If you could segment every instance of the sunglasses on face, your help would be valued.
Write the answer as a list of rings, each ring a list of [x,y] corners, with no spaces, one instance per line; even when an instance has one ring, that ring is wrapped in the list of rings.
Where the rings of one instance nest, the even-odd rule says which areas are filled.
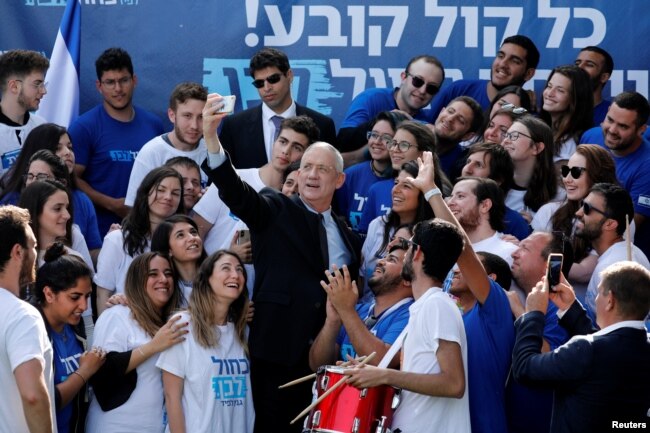
[[[412,85],[416,88],[420,88],[426,84],[425,92],[430,95],[434,95],[438,93],[439,87],[435,84],[431,83],[427,83],[420,77],[413,75],[406,71],[406,75],[411,77]]]
[[[260,88],[264,87],[265,83],[265,81],[269,83],[270,84],[275,84],[279,82],[280,81],[283,74],[281,73],[277,73],[269,76],[264,79],[257,79],[252,82],[253,86],[259,89]]]
[[[420,245],[414,242],[414,241],[410,239],[406,239],[402,237],[397,237],[396,240],[396,245],[401,249],[405,251],[407,251],[411,245],[414,249]]]
[[[599,213],[607,218],[610,218],[609,214],[606,212],[595,207],[589,203],[585,201],[583,201],[581,207],[583,211],[584,215],[588,215],[593,211]]]
[[[586,171],[586,167],[577,167],[579,166],[570,167],[567,165],[562,165],[561,168],[561,175],[565,178],[570,174],[572,178],[577,180],[581,177],[582,173]]]

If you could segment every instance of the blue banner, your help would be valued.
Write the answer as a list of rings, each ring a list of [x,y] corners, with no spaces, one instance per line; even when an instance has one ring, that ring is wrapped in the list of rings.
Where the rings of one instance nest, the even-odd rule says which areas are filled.
[[[82,12],[81,36],[80,111],[84,111],[101,101],[95,87],[94,61],[103,50],[112,46],[121,46],[131,54],[139,81],[135,94],[135,103],[165,118],[169,94],[177,83],[188,80],[202,82],[212,92],[238,95],[236,111],[260,103],[248,71],[250,55],[265,45],[280,48],[288,54],[296,77],[293,84],[293,97],[301,103],[331,116],[339,125],[352,98],[366,88],[399,86],[399,75],[411,56],[425,53],[435,55],[443,62],[449,80],[464,78],[488,78],[491,63],[502,40],[509,35],[524,34],[534,40],[542,55],[536,76],[526,84],[540,95],[545,80],[554,66],[573,62],[581,47],[596,44],[613,54],[616,69],[604,93],[605,98],[625,90],[635,90],[648,97],[650,54],[647,0],[628,0],[622,3],[600,0],[297,0],[290,1],[234,0],[81,0]],[[50,57],[65,4],[65,0],[14,0],[3,4],[0,20],[0,52],[15,48],[34,49]]]

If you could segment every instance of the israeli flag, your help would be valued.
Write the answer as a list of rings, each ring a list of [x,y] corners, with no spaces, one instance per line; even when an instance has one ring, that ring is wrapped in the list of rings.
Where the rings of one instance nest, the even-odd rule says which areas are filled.
[[[48,92],[42,100],[37,114],[51,122],[67,127],[79,114],[79,79],[80,45],[81,6],[78,0],[68,0],[50,59],[50,66],[45,78],[48,83]]]

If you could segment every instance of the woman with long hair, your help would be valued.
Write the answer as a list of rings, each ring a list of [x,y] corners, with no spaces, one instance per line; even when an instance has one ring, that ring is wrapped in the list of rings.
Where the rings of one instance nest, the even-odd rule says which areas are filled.
[[[91,379],[95,397],[90,404],[86,426],[87,433],[112,433],[131,431],[142,433],[161,433],[164,428],[164,402],[162,382],[160,372],[155,365],[159,354],[168,348],[184,341],[187,323],[181,321],[179,315],[169,318],[180,304],[180,291],[176,289],[171,263],[168,258],[157,252],[146,252],[135,258],[129,266],[125,283],[125,294],[129,305],[116,305],[104,312],[96,323],[94,343],[106,351],[106,362]]]
[[[582,69],[574,65],[556,66],[549,75],[543,94],[543,104],[541,112],[541,117],[551,128],[553,132],[553,158],[558,167],[566,162],[574,152],[583,132],[592,127],[593,119],[593,91],[589,75]]]
[[[416,178],[419,170],[416,161],[410,161],[403,164],[396,178],[391,192],[392,200],[391,210],[387,214],[376,217],[370,224],[362,249],[362,262],[359,275],[363,277],[363,293],[359,295],[367,300],[373,296],[367,283],[374,270],[378,260],[382,257],[387,250],[387,246],[398,227],[408,224],[412,224],[432,218],[434,215],[423,194],[407,180],[409,177]]]
[[[19,201],[22,191],[29,185],[35,181],[40,180],[56,180],[68,187],[70,178],[64,162],[50,151],[43,149],[35,152],[27,161],[25,171],[18,176],[20,182],[12,189],[5,189],[0,197],[0,204],[15,204]]]
[[[514,119],[532,111],[529,93],[520,86],[512,85],[504,88],[499,91],[492,100],[489,107],[485,112],[485,122],[483,126],[477,133],[474,142],[483,140],[496,143],[500,143],[502,139],[502,133],[505,133],[512,123]]]
[[[168,167],[158,167],[146,175],[137,191],[134,204],[123,221],[121,229],[109,232],[105,237],[103,246],[98,257],[97,270],[94,280],[97,285],[97,306],[100,314],[105,308],[107,301],[111,294],[124,292],[125,274],[134,258],[150,249],[151,236],[160,223],[170,216],[177,213],[184,213],[182,178],[176,170]]]
[[[178,283],[183,295],[183,305],[188,300],[196,277],[201,264],[207,256],[203,247],[203,242],[200,237],[197,224],[193,219],[185,215],[177,214],[168,218],[160,224],[152,235],[151,250],[159,252],[171,258],[179,279]]]
[[[2,178],[3,190],[0,200],[3,203],[12,201],[17,202],[20,194],[25,185],[25,175],[30,173],[29,169],[33,156],[41,150],[47,150],[61,159],[67,168],[68,176],[60,174],[54,174],[55,178],[62,182],[65,178],[67,187],[71,190],[73,202],[73,220],[80,227],[94,261],[102,245],[102,240],[98,230],[96,213],[90,198],[82,191],[78,189],[74,168],[75,164],[75,158],[70,137],[65,127],[52,123],[45,123],[34,128],[28,135],[14,164]]]
[[[53,348],[56,415],[57,426],[60,433],[83,431],[87,409],[88,393],[87,382],[104,363],[104,352],[96,347],[88,350],[85,330],[80,317],[88,309],[92,287],[92,272],[79,258],[66,253],[66,249],[62,243],[56,242],[45,251],[44,265],[38,268],[33,299],[42,315]]]
[[[551,202],[542,206],[536,214],[531,223],[533,230],[560,232],[571,240],[574,252],[574,263],[567,278],[575,288],[586,290],[587,285],[597,263],[597,257],[586,239],[574,236],[575,214],[580,207],[583,199],[588,195],[592,186],[597,183],[603,183],[618,184],[615,162],[608,151],[598,145],[582,144],[577,147],[576,151],[569,159],[568,164],[561,166],[561,175],[566,193],[566,200],[559,202]]]
[[[562,199],[563,195],[558,196],[557,178],[552,154],[553,150],[552,130],[543,121],[530,115],[526,115],[513,122],[501,143],[511,156],[514,166],[513,184],[506,197],[506,206],[521,213],[527,221],[531,221],[535,213],[542,205],[554,200]]]
[[[250,366],[246,341],[247,337],[246,316],[249,301],[246,286],[246,273],[242,260],[235,254],[227,250],[219,250],[207,258],[201,266],[190,296],[188,311],[181,314],[181,321],[191,323],[190,332],[186,341],[169,349],[160,355],[157,365],[162,371],[166,405],[170,432],[239,433],[253,433],[254,414],[250,380]]]

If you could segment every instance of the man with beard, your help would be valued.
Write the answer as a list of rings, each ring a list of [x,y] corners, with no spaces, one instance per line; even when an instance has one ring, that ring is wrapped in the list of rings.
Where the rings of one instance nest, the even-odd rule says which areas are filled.
[[[40,124],[45,123],[44,119],[30,112],[38,109],[42,98],[47,92],[46,85],[44,81],[45,74],[49,66],[49,61],[39,53],[33,51],[19,50],[10,50],[0,56],[0,174],[6,172],[16,160],[25,139],[31,130]]]
[[[496,182],[491,179],[474,177],[461,177],[455,185],[447,205],[464,230],[475,251],[484,251],[495,254],[505,260],[511,266],[513,261],[512,254],[517,248],[515,244],[503,240],[505,206],[503,192]]]
[[[467,149],[459,144],[464,141],[471,140],[482,126],[484,121],[482,108],[475,100],[467,96],[459,96],[452,100],[439,114],[433,126],[437,139],[437,147],[436,151],[440,160],[441,168],[452,182],[460,175],[467,156]]]
[[[188,157],[200,165],[207,155],[205,144],[202,139],[202,111],[207,99],[207,91],[201,84],[190,82],[183,82],[176,86],[171,94],[167,115],[173,126],[172,131],[153,138],[142,147],[135,158],[128,185],[125,201],[125,205],[133,206],[137,190],[145,176],[153,169],[162,166],[168,160],[175,157]],[[204,186],[207,181],[207,175],[201,174],[201,182]]]
[[[436,57],[428,55],[419,55],[410,59],[405,69],[400,75],[401,81],[400,87],[394,88],[372,88],[364,91],[355,97],[351,103],[341,124],[337,140],[342,151],[348,152],[347,165],[361,161],[364,147],[367,142],[366,137],[370,122],[382,111],[400,110],[416,120],[427,121],[431,118],[430,111],[424,109],[437,94],[445,78],[444,66]]]
[[[600,125],[604,119],[611,104],[610,100],[603,99],[602,92],[614,69],[614,63],[610,54],[602,48],[594,46],[587,46],[580,51],[578,56],[574,64],[587,72],[591,79],[593,91],[593,104],[594,108],[593,125],[595,126]]]
[[[334,144],[336,143],[335,125],[332,119],[316,111],[298,104],[293,98],[291,93],[294,77],[287,55],[278,49],[266,47],[254,54],[250,61],[250,73],[253,79],[252,85],[256,88],[262,103],[256,106],[227,117],[223,121],[219,135],[224,148],[229,154],[234,167],[240,169],[261,167],[272,159],[273,145],[278,135],[282,120],[301,115],[309,116],[316,124],[320,132],[319,140]]]
[[[627,190],[631,197],[634,205],[634,220],[636,227],[634,242],[643,251],[646,256],[650,255],[650,224],[646,221],[650,216],[650,173],[648,169],[650,162],[650,142],[646,134],[648,118],[650,114],[650,106],[647,99],[637,92],[623,92],[615,97],[601,126],[590,129],[583,134],[580,142],[598,144],[608,149],[616,164],[616,174],[621,186]]]
[[[590,279],[585,297],[586,310],[594,322],[596,321],[596,298],[601,278],[600,272],[612,264],[626,260],[630,260],[627,256],[627,243],[624,238],[626,223],[626,219],[631,220],[633,213],[633,205],[629,194],[622,187],[613,184],[600,183],[593,185],[588,196],[583,200],[583,204],[576,213],[576,220],[575,235],[590,241],[593,248],[598,254],[598,261]],[[650,263],[644,253],[637,246],[631,245],[632,255],[631,260],[639,263],[650,270]]]
[[[3,397],[0,401],[0,432],[53,432],[55,423],[53,371],[52,364],[53,351],[42,318],[37,310],[26,302],[18,298],[21,285],[32,283],[35,278],[36,238],[29,224],[30,216],[27,210],[10,205],[0,207],[0,232],[4,238],[0,245],[0,387],[3,391]]]
[[[401,275],[404,257],[408,244],[402,236],[409,237],[407,228],[396,231],[395,241],[391,242],[388,254],[378,262],[368,284],[374,295],[374,302],[357,304],[358,292],[355,282],[351,282],[347,268],[335,271],[333,275],[326,275],[330,283],[320,282],[328,296],[326,322],[311,347],[309,357],[310,367],[315,371],[319,366],[333,364],[337,360],[347,361],[349,357],[354,358],[358,355],[367,355],[375,351],[377,355],[370,363],[376,366],[402,331],[408,322],[408,309],[413,302],[410,282],[403,279]]]
[[[500,48],[493,62],[490,73],[490,80],[459,80],[446,87],[433,101],[431,108],[432,119],[436,118],[443,108],[447,106],[451,100],[462,95],[469,96],[478,102],[486,111],[499,90],[511,85],[522,86],[534,76],[540,58],[540,54],[533,41],[524,35],[515,35],[506,38]]]
[[[415,301],[409,310],[410,315],[402,350],[401,370],[385,369],[367,365],[346,372],[349,383],[358,388],[386,385],[397,387],[403,390],[400,404],[394,414],[391,430],[411,433],[438,432],[470,432],[469,397],[466,391],[467,377],[467,344],[463,322],[459,309],[452,299],[441,289],[444,279],[462,252],[464,243],[463,236],[456,226],[440,219],[434,219],[416,224],[413,238],[406,241],[409,245],[403,265],[402,276],[405,280],[410,281]],[[427,192],[427,198],[441,193],[434,188]]]
[[[134,90],[138,83],[129,54],[121,48],[109,48],[102,53],[95,63],[97,77],[96,88],[103,98],[103,102],[82,115],[71,124],[68,131],[72,142],[76,159],[75,172],[79,188],[89,196],[95,206],[100,234],[106,234],[111,224],[120,222],[129,209],[124,202],[130,176],[135,158],[143,145],[152,138],[164,132],[161,120],[153,114],[133,105],[132,99]]]

